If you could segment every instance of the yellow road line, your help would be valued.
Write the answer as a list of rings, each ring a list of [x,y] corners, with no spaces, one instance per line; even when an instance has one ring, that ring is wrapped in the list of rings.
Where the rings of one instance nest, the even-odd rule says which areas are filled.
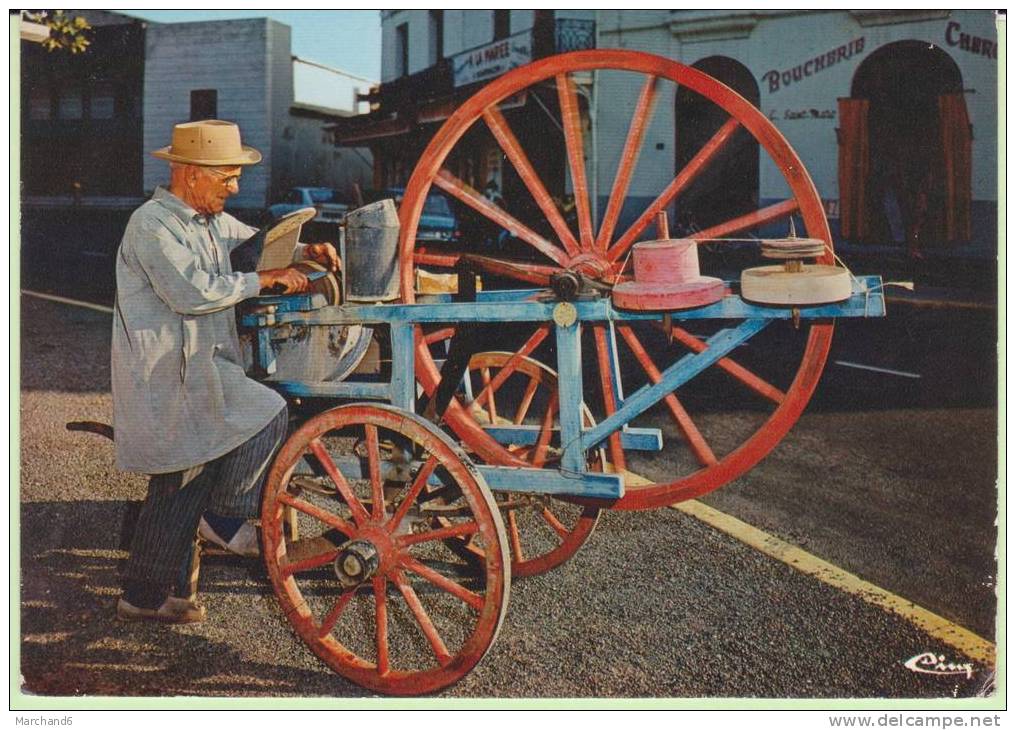
[[[730,536],[759,551],[831,586],[898,615],[927,633],[982,664],[994,667],[996,653],[994,644],[972,632],[906,599],[902,598],[800,548],[784,541],[734,517],[696,500],[689,500],[670,506]],[[630,486],[646,485],[650,483],[646,478],[626,470],[624,474],[626,484]]]
[[[695,499],[670,506],[670,508],[683,512],[796,569],[838,589],[859,597],[865,601],[899,615],[930,635],[975,660],[990,666],[995,665],[995,648],[994,644],[966,629],[910,601],[900,597],[803,550],[729,515],[712,508]]]
[[[106,313],[113,313],[113,308],[92,303],[34,291],[22,289],[20,293],[27,295],[43,299],[90,309]]]

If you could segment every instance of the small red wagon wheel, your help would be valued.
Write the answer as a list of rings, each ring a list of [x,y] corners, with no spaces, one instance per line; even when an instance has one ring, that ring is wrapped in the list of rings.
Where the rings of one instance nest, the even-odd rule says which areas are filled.
[[[269,575],[285,614],[303,641],[338,674],[370,690],[393,695],[417,695],[436,691],[459,680],[479,662],[495,640],[507,608],[511,571],[503,523],[485,482],[453,440],[420,417],[387,406],[355,404],[329,410],[310,419],[288,439],[272,464],[262,506],[264,552]],[[480,560],[463,560],[445,545],[448,539],[468,536]],[[300,540],[291,539],[284,528],[284,509],[296,510]],[[309,467],[321,477],[306,477]],[[302,486],[313,478],[314,489]]]
[[[510,445],[508,451],[532,466],[552,467],[560,461],[560,451],[550,440],[552,430],[557,424],[557,375],[550,367],[530,357],[518,357],[517,353],[490,351],[476,354],[469,361],[466,393],[463,402],[477,422],[487,426],[539,426],[534,443]],[[496,492],[494,496],[505,523],[514,577],[526,577],[546,573],[571,558],[592,534],[599,517],[599,510],[592,506],[574,504],[544,495]],[[592,451],[590,470],[603,471],[603,451]],[[595,425],[588,408],[583,408],[583,421],[586,426]],[[459,544],[474,553],[472,543]]]
[[[704,73],[662,57],[625,50],[592,50],[554,56],[517,69],[495,80],[461,105],[433,137],[409,181],[400,211],[400,259],[403,301],[413,302],[415,270],[455,266],[466,253],[473,267],[516,286],[546,286],[552,274],[570,268],[609,284],[620,274],[629,251],[672,203],[680,206],[682,193],[698,182],[734,140],[752,139],[759,144],[763,169],[781,174],[787,186],[786,198],[695,233],[693,238],[709,241],[747,235],[768,224],[782,224],[784,233],[794,216],[809,237],[823,240],[829,247],[821,263],[833,263],[831,237],[820,198],[800,159],[769,120],[741,96]],[[626,473],[625,496],[611,506],[621,509],[654,508],[703,495],[741,475],[768,454],[794,424],[814,392],[830,346],[833,324],[820,321],[798,332],[774,325],[669,395],[636,424],[663,428],[665,458],[627,449],[619,429],[608,438],[611,468]],[[683,356],[705,349],[705,340],[725,323],[674,319],[654,323],[620,323],[614,330],[605,323],[589,324],[585,378],[587,404],[598,397],[600,412],[609,417],[627,392],[658,379],[660,372]],[[671,98],[676,85],[700,96],[727,115],[725,122],[626,229],[618,226],[657,98]],[[591,73],[616,75],[641,88],[599,227],[593,225],[577,77]],[[512,235],[531,255],[509,261],[468,246],[441,249],[416,244],[416,231],[426,198],[434,185]],[[528,93],[551,118],[544,136],[557,135],[563,142],[575,203],[575,222],[570,224],[535,167],[508,120],[506,101]],[[527,223],[490,201],[453,174],[460,144],[466,135],[490,134],[529,193]],[[453,401],[444,419],[470,449],[492,463],[523,465],[523,461],[492,439],[472,415]],[[440,375],[422,337],[417,352],[417,379],[427,392],[433,392]],[[524,350],[549,334],[536,324],[520,340]],[[725,405],[713,395],[728,391],[736,406]],[[737,407],[737,419],[724,419],[722,409]]]

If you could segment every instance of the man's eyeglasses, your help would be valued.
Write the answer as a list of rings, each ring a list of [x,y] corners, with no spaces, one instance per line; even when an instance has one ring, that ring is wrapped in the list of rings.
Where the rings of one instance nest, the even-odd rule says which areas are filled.
[[[202,168],[206,171],[210,173],[219,179],[228,187],[235,183],[238,185],[240,178],[240,174],[232,174],[213,168]]]

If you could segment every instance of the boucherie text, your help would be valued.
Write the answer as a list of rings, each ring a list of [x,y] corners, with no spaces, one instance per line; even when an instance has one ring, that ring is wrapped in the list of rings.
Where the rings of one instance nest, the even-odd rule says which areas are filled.
[[[781,71],[771,70],[762,75],[762,80],[768,82],[768,93],[774,93],[787,86],[818,73],[863,51],[865,46],[865,37],[860,37],[811,59],[790,69]]]

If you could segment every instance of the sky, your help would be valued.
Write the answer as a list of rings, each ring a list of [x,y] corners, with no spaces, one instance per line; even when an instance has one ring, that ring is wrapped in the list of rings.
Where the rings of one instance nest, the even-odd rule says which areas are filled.
[[[296,56],[364,77],[375,82],[380,79],[381,43],[380,10],[337,10],[325,11],[315,10],[273,11],[256,10],[213,10],[207,11],[185,10],[117,10],[122,13],[158,22],[182,22],[263,17],[269,17],[292,27],[292,53]]]

